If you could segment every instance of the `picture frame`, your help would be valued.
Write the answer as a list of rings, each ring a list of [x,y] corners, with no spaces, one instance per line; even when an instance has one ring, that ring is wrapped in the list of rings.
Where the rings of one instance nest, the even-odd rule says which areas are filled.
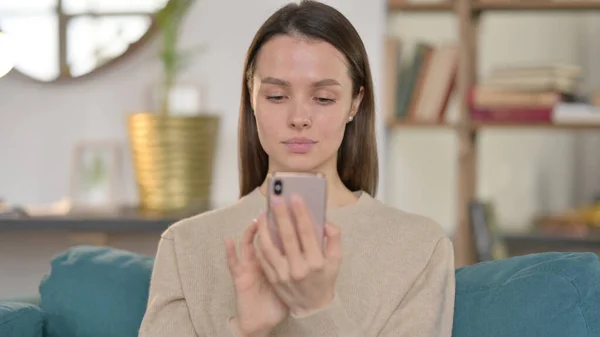
[[[94,142],[80,142],[75,145],[72,156],[72,169],[70,187],[70,196],[72,204],[72,212],[106,212],[115,211],[118,207],[118,193],[121,162],[122,162],[121,145],[115,141],[96,141]]]

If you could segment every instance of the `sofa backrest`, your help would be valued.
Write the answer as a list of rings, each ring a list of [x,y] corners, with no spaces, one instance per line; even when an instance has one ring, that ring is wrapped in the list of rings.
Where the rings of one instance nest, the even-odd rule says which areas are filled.
[[[45,337],[133,337],[138,335],[138,329],[145,312],[153,263],[153,258],[127,251],[107,247],[75,246],[54,258],[51,264],[51,272],[42,281],[39,288],[40,296],[40,305],[46,316]]]
[[[600,262],[597,255],[590,253],[540,253],[481,263],[456,270],[456,298],[453,337],[492,337],[509,336],[513,337],[550,336],[600,336]],[[46,314],[46,337],[136,337],[146,306],[153,258],[118,249],[103,247],[76,246],[58,255],[52,262],[50,274],[44,278],[40,286],[40,306]]]

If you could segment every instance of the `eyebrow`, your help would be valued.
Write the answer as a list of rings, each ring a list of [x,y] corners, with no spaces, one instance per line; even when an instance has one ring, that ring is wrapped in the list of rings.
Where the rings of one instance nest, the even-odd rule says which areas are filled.
[[[289,82],[284,80],[272,77],[266,77],[261,80],[261,83],[266,84],[270,84],[282,86],[290,86]],[[312,85],[315,87],[334,86],[341,86],[341,85],[337,80],[331,79],[325,79],[316,82]]]

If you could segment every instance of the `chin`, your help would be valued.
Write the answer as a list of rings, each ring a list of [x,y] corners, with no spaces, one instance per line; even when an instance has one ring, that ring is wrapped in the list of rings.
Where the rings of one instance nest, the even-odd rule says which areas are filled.
[[[278,161],[279,164],[277,166],[282,170],[292,172],[317,172],[322,165],[323,164],[313,159],[308,156],[290,156],[281,161]]]

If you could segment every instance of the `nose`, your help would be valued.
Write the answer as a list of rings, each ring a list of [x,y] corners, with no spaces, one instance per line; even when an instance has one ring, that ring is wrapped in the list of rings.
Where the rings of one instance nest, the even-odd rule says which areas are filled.
[[[312,124],[312,119],[308,110],[306,107],[301,106],[298,104],[291,109],[294,110],[290,112],[288,123],[291,128],[298,129],[309,128]]]

